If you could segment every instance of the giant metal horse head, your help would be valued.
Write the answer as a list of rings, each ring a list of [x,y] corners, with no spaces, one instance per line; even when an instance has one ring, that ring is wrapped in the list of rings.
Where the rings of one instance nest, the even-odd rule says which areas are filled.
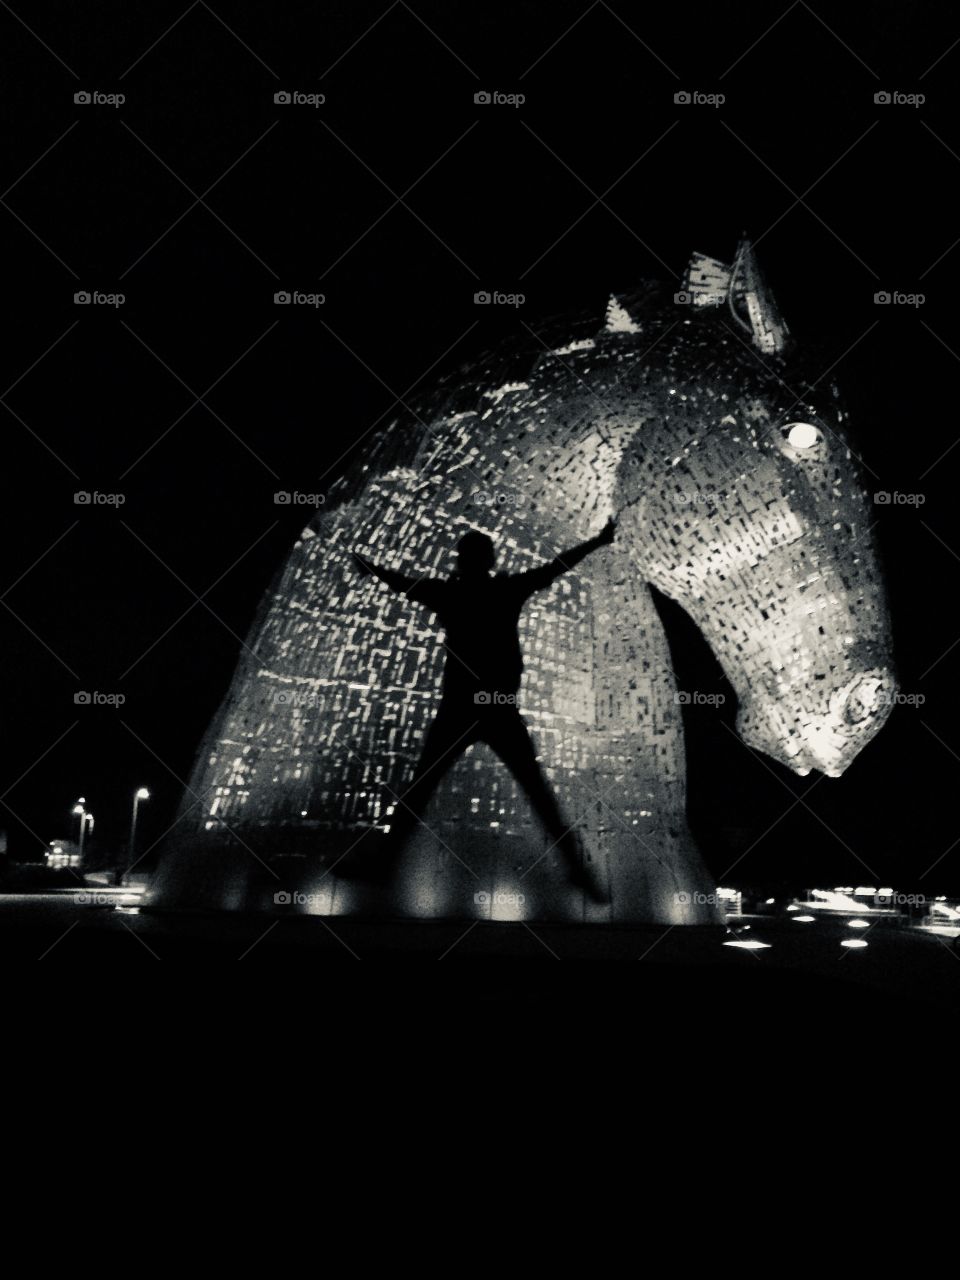
[[[680,293],[653,284],[611,299],[606,312],[524,327],[522,338],[450,374],[372,440],[302,533],[262,607],[226,699],[198,756],[173,844],[156,880],[154,901],[430,917],[617,920],[695,923],[716,919],[714,887],[687,829],[682,703],[649,583],[682,605],[710,643],[739,700],[738,728],[744,740],[797,772],[841,773],[881,726],[893,700],[887,613],[870,535],[870,508],[858,477],[838,391],[828,379],[807,374],[745,242],[730,265],[696,255]],[[555,854],[518,790],[483,744],[473,747],[445,779],[391,889],[372,896],[336,876],[337,862],[400,804],[438,697],[441,657],[430,615],[357,576],[349,554],[358,545],[381,563],[414,575],[450,573],[455,543],[471,527],[493,537],[502,570],[524,569],[596,532],[611,515],[620,516],[617,541],[530,602],[520,624],[527,669],[519,696],[547,773],[611,899],[601,907],[564,884]]]

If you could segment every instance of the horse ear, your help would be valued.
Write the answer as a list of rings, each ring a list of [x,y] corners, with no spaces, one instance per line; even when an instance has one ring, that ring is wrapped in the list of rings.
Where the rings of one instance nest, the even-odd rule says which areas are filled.
[[[716,259],[700,253],[694,253],[688,265],[683,279],[681,299],[695,306],[701,307],[718,306],[727,301],[733,269]]]
[[[680,300],[698,307],[712,307],[728,305],[733,316],[750,334],[754,345],[764,353],[773,354],[783,351],[787,343],[788,331],[759,269],[752,246],[745,238],[740,242],[733,265],[728,266],[716,259],[700,253],[694,254],[685,272]]]
[[[751,331],[754,345],[766,354],[775,354],[784,351],[789,334],[787,327],[759,269],[753,248],[749,240],[743,239],[738,247],[730,282],[730,303],[735,315]]]

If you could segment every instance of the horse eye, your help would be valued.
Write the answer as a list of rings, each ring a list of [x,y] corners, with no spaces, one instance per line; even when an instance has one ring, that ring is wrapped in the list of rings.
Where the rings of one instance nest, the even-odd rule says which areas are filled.
[[[802,450],[811,448],[822,440],[822,433],[819,428],[809,423],[802,422],[788,423],[783,429],[786,441],[793,447]]]

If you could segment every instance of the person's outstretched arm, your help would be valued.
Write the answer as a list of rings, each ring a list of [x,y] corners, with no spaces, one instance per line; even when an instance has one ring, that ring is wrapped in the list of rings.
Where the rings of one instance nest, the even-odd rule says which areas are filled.
[[[589,554],[600,547],[610,545],[614,539],[616,528],[616,520],[612,518],[596,536],[564,552],[551,561],[534,569],[515,576],[517,580],[524,588],[528,594],[547,587],[558,577],[578,564]]]
[[[415,578],[409,577],[398,572],[375,564],[353,550],[352,555],[355,564],[362,576],[374,576],[394,590],[419,603],[423,603],[432,608],[436,607],[436,587],[441,585],[437,580],[429,577]]]

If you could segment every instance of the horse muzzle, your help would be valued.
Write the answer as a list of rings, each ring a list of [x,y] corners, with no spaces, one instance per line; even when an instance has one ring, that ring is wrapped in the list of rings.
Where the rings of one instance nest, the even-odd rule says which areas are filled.
[[[816,697],[809,697],[807,688],[798,691],[796,697],[783,696],[770,700],[748,699],[741,704],[737,720],[738,733],[747,745],[772,757],[802,777],[816,769],[831,777],[839,777],[880,729],[895,704],[897,688],[892,672],[883,666],[856,673],[832,690],[816,690]]]

